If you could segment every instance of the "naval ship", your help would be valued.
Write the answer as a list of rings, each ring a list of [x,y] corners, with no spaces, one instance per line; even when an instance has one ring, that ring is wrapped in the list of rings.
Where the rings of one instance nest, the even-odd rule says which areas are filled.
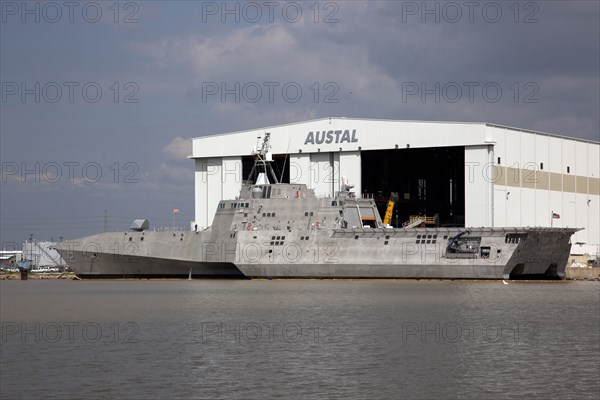
[[[55,247],[72,270],[81,278],[205,278],[209,277],[268,278],[354,278],[527,279],[565,279],[565,271],[570,250],[570,236],[579,229],[534,227],[520,228],[445,228],[393,228],[383,223],[373,199],[357,197],[351,190],[354,186],[344,179],[339,192],[333,197],[317,197],[312,189],[303,184],[280,183],[271,165],[270,136],[267,132],[261,146],[254,153],[255,162],[248,180],[243,182],[239,197],[219,202],[212,226],[203,230],[180,232],[150,231],[146,220],[137,220],[130,231],[104,233],[60,243]]]

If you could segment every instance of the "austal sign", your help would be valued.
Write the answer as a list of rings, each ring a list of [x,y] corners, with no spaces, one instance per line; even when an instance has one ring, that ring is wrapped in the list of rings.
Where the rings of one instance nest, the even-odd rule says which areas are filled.
[[[309,132],[307,136],[304,144],[320,144],[341,143],[345,143],[358,142],[358,139],[356,135],[356,131],[355,129],[351,131],[349,130],[339,130],[321,131]]]

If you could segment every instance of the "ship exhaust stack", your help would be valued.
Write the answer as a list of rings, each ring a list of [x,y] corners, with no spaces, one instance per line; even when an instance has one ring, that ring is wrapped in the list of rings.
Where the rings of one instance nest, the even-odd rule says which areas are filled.
[[[146,219],[138,219],[134,220],[130,227],[131,232],[132,231],[141,232],[149,229],[149,221]]]

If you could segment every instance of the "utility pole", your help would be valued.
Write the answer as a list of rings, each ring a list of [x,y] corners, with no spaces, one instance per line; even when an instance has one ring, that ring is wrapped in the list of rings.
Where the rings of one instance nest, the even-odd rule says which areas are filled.
[[[30,262],[33,266],[33,233],[31,233],[29,242],[30,242],[29,248],[30,252],[30,258],[29,256]]]
[[[106,209],[104,211],[104,228],[103,230],[105,234],[108,230],[108,213]]]

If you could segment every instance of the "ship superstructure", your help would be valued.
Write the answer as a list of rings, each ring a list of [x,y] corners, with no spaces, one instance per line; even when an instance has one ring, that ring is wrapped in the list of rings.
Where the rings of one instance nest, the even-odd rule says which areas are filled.
[[[145,230],[101,234],[63,243],[57,248],[72,269],[82,278],[182,277],[313,278],[427,278],[472,279],[564,278],[570,247],[570,238],[577,228],[392,228],[383,224],[374,200],[355,196],[347,179],[334,197],[317,197],[312,189],[303,184],[280,183],[271,166],[272,158],[269,152],[269,136],[267,132],[260,148],[255,151],[255,163],[248,180],[243,183],[238,198],[221,201],[218,205],[212,226],[199,232],[160,232]]]

